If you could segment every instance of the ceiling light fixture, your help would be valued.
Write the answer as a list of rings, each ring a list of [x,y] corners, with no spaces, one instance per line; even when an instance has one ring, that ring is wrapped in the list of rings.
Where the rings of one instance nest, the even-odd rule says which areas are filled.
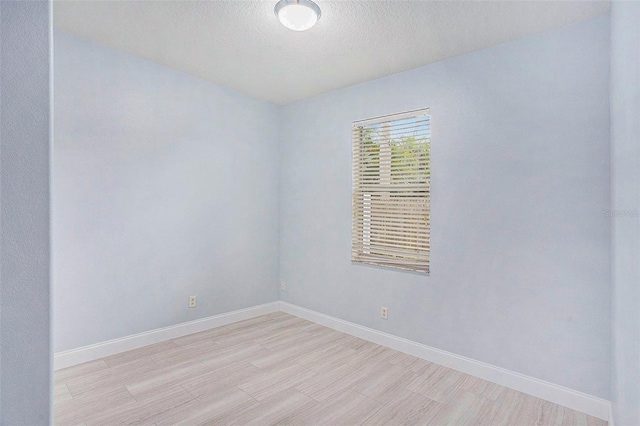
[[[304,31],[314,26],[321,16],[321,10],[317,4],[310,0],[279,0],[274,9],[275,14],[283,25],[288,28],[297,31]]]

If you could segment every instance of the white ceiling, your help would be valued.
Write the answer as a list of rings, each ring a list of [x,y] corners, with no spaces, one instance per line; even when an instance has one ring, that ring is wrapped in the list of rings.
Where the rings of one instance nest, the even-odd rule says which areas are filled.
[[[273,8],[277,0],[263,1],[149,1],[131,1],[54,1],[54,26],[63,30],[235,89],[255,97],[281,105],[336,89],[406,70],[608,13],[609,1],[376,1],[316,1],[323,11],[317,26],[305,32],[294,32],[283,27],[274,15]]]

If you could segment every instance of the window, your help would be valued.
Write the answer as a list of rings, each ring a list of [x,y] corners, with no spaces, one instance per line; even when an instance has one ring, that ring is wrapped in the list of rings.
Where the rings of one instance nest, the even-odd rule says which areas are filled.
[[[352,261],[428,273],[430,248],[430,115],[429,108],[354,122],[352,135],[353,145],[352,160],[353,180]]]

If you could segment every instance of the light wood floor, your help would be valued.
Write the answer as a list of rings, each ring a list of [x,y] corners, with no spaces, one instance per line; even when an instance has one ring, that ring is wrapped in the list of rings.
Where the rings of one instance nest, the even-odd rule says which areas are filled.
[[[54,411],[55,423],[60,425],[169,424],[270,424],[383,425],[406,424],[451,425],[607,425],[604,421],[503,387],[318,325],[283,313],[275,313],[146,347],[55,372]]]

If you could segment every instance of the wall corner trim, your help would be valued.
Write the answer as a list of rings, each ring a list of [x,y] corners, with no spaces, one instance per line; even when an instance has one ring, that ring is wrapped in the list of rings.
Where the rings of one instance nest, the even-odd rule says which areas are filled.
[[[609,401],[565,387],[455,354],[343,320],[285,302],[280,301],[280,310],[284,312],[351,335],[445,366],[501,385],[584,413],[609,422],[611,414],[611,405]]]
[[[54,371],[134,349],[218,327],[279,311],[279,302],[273,302],[233,311],[157,329],[74,349],[54,354]]]
[[[615,426],[613,411],[613,404],[611,401],[609,404],[609,408],[608,419],[606,419],[608,422],[608,426]]]

